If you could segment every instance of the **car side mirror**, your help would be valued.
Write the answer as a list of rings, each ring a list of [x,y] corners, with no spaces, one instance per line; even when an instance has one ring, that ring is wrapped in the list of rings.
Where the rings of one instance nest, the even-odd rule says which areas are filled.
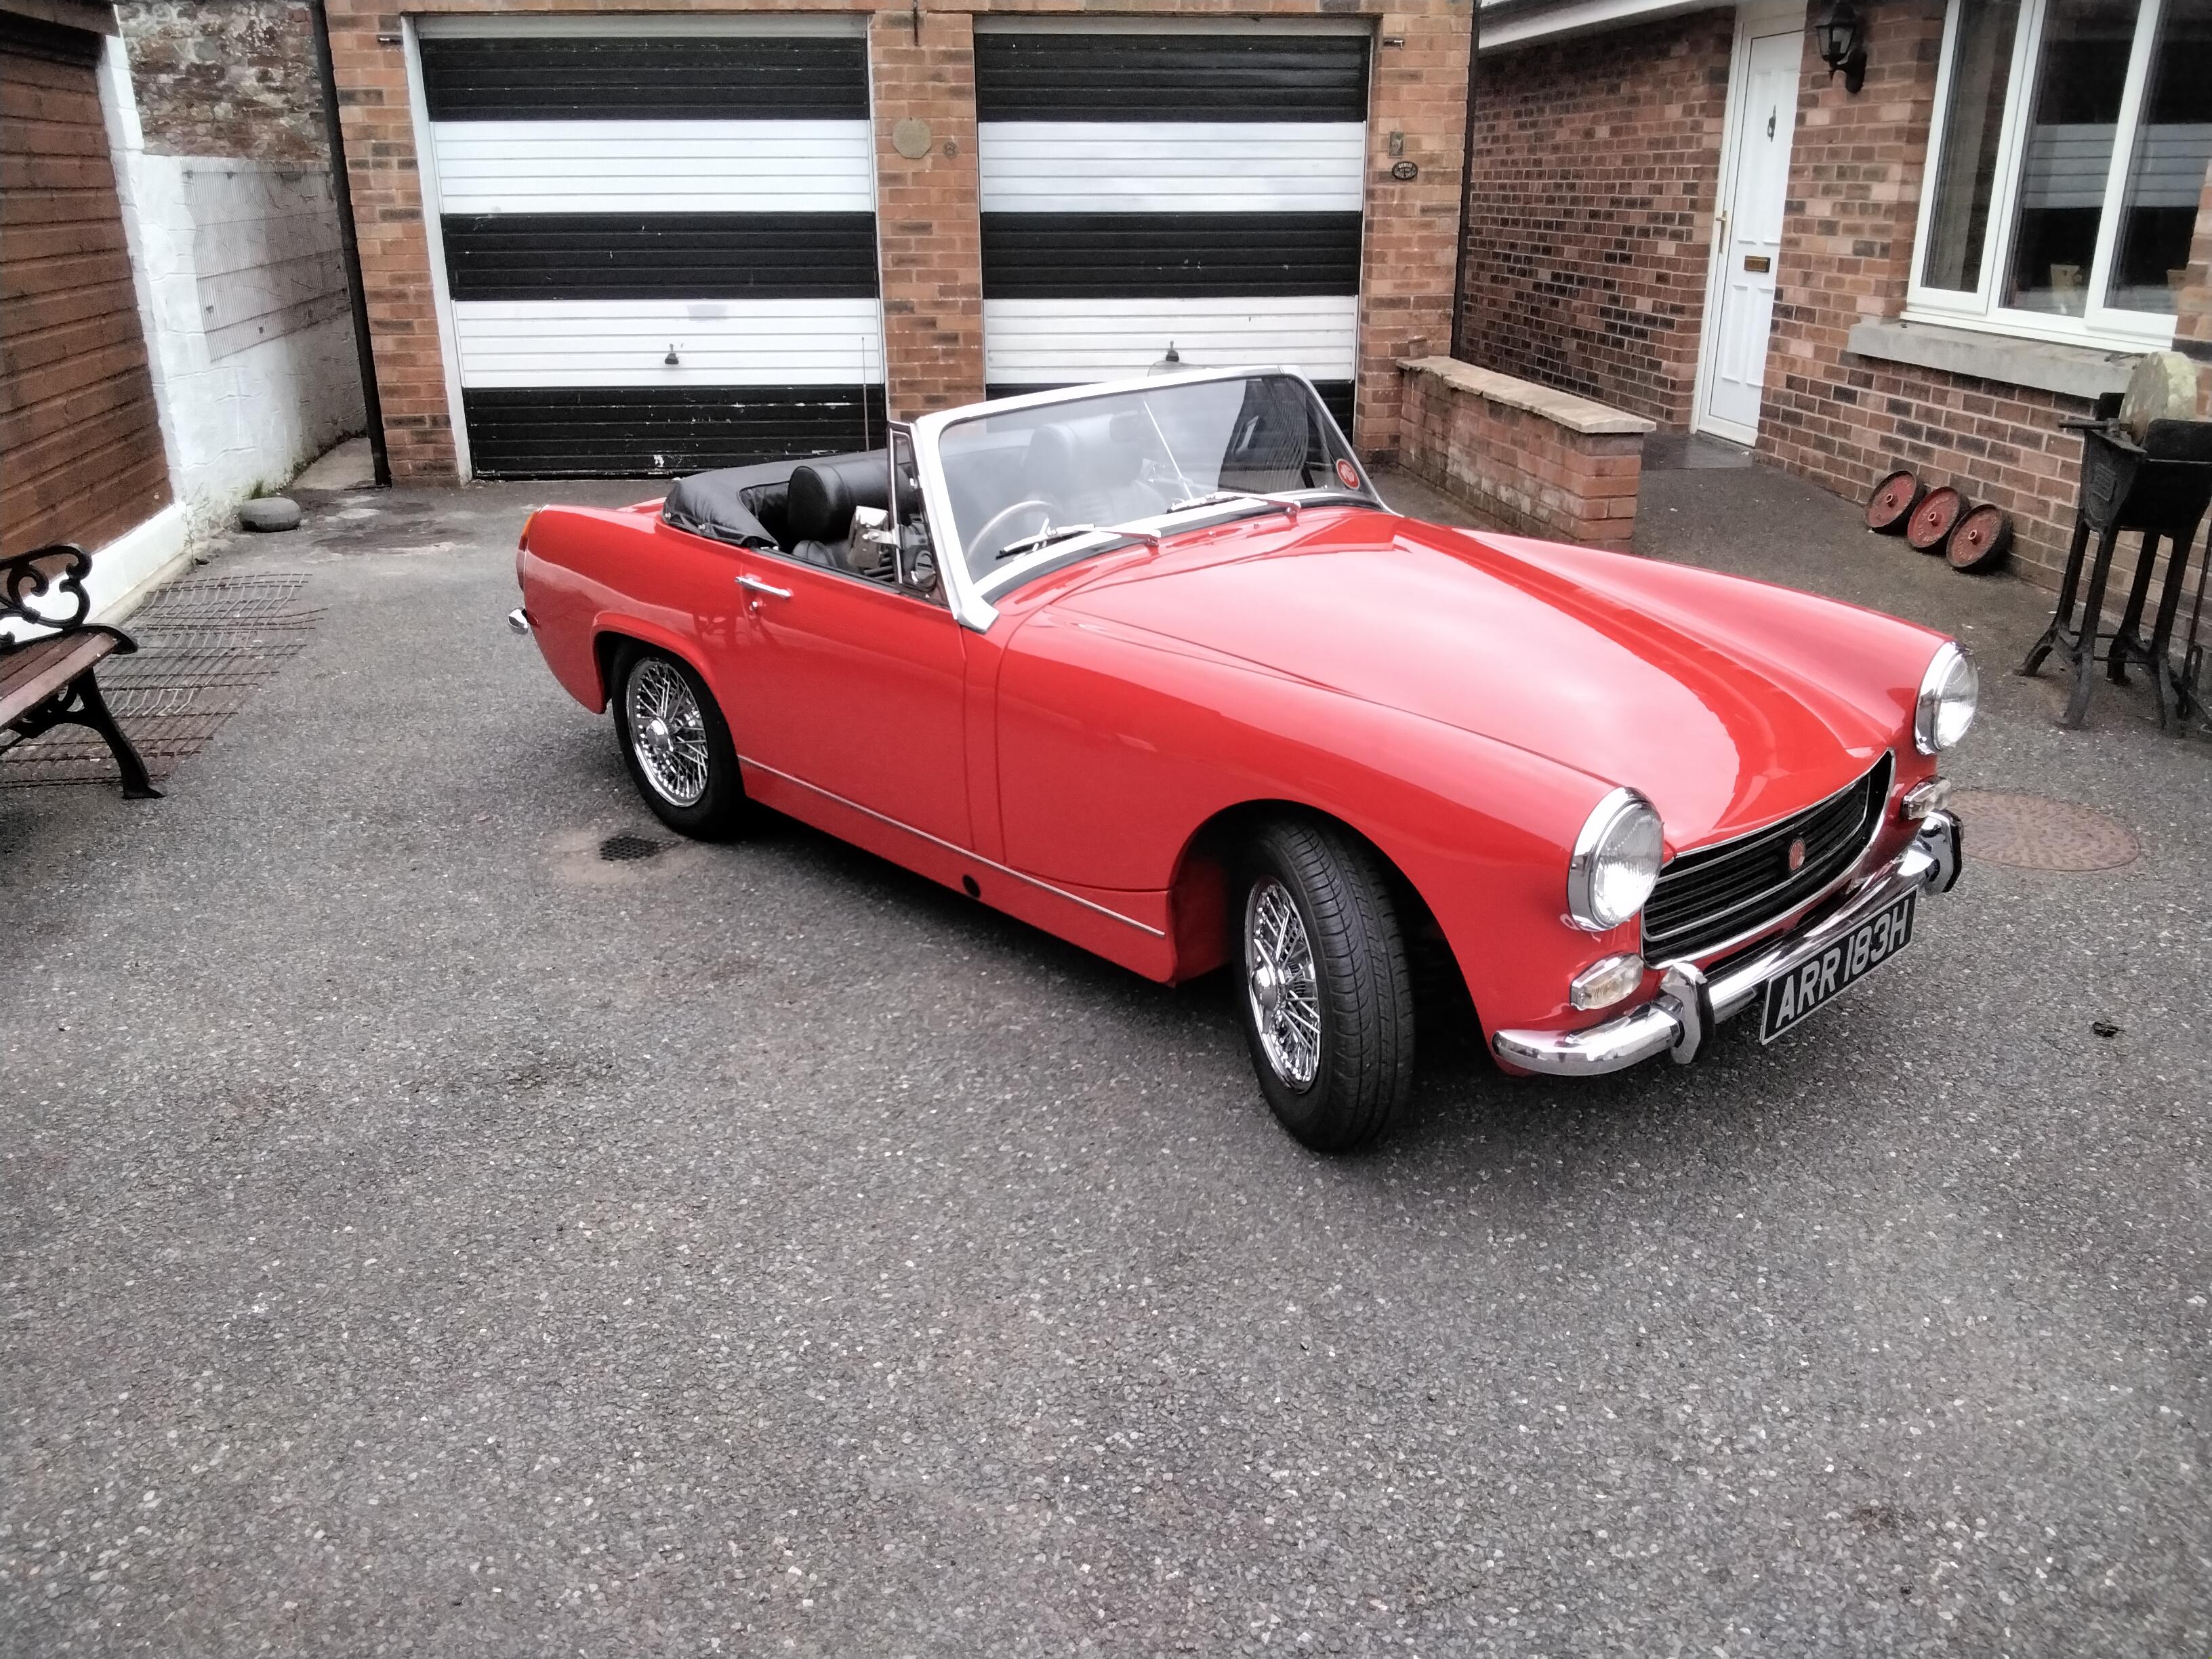
[[[898,538],[890,527],[890,514],[886,509],[861,505],[854,509],[854,532],[860,539],[874,546],[895,550]]]

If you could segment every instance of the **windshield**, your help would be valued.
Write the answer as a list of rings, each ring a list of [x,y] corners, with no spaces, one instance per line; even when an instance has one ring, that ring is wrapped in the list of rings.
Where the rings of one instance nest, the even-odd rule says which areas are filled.
[[[1261,494],[1368,494],[1363,476],[1334,422],[1308,386],[1292,374],[1261,373],[1123,390],[955,422],[939,439],[939,455],[968,569],[980,586],[1023,560],[1085,535]]]

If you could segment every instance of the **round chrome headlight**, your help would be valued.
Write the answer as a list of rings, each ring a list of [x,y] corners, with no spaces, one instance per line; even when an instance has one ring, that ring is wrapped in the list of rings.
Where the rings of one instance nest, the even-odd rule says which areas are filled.
[[[1659,815],[1648,800],[1633,790],[1622,787],[1613,790],[1597,804],[1577,836],[1568,874],[1568,918],[1577,926],[1593,932],[1608,931],[1634,918],[1649,898],[1659,873],[1662,855],[1662,826]]]
[[[1945,642],[1932,658],[1917,691],[1914,726],[1915,744],[1921,752],[1932,755],[1950,749],[1963,738],[1975,717],[1978,696],[1978,676],[1969,654],[1957,642]]]

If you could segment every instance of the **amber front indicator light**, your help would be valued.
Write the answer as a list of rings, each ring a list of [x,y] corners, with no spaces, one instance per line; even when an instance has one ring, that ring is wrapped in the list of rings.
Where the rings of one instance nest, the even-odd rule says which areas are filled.
[[[1571,981],[1570,1001],[1577,1010],[1588,1011],[1612,1006],[1632,994],[1641,983],[1645,967],[1640,956],[1629,954],[1606,957],[1585,969]]]
[[[1900,815],[1908,820],[1923,820],[1931,812],[1942,810],[1948,805],[1953,786],[1948,779],[1938,776],[1928,779],[1907,790],[1900,799]]]

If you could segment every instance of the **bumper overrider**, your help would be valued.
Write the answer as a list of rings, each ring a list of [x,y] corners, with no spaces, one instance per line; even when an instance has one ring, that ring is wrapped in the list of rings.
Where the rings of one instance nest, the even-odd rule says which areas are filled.
[[[1530,1072],[1560,1076],[1591,1076],[1618,1071],[1665,1052],[1684,1065],[1695,1058],[1711,1029],[1751,1006],[1769,980],[1800,966],[1911,891],[1945,894],[1956,884],[1961,855],[1960,824],[1953,815],[1937,810],[1921,820],[1914,840],[1898,855],[1847,889],[1841,902],[1816,911],[1796,927],[1711,977],[1689,962],[1665,964],[1657,998],[1626,1015],[1577,1031],[1500,1030],[1492,1045],[1499,1059]]]

